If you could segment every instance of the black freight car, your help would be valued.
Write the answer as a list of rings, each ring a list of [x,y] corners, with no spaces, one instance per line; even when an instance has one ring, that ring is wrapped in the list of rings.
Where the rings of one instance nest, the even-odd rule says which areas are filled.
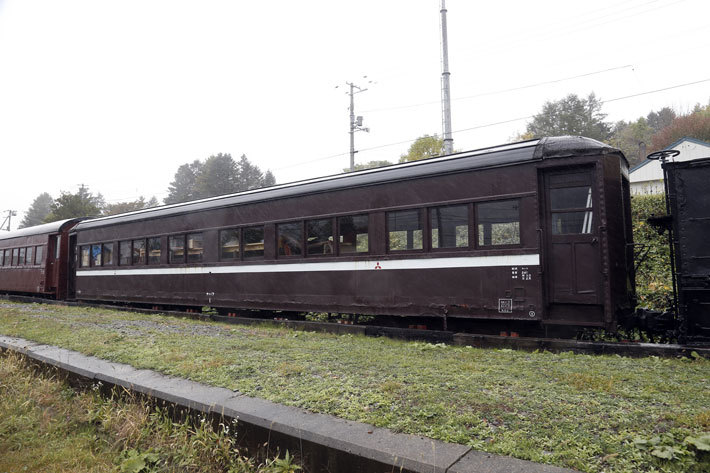
[[[67,257],[68,251],[68,233],[81,219],[68,219],[0,234],[0,292],[18,293],[65,299],[73,279],[68,273]]]
[[[673,257],[675,263],[673,268],[674,286],[677,290],[676,313],[680,338],[682,342],[710,341],[710,246],[707,241],[710,234],[710,158],[681,162],[663,162],[668,213],[671,217],[670,225]]]
[[[633,310],[633,262],[627,161],[621,152],[595,140],[579,137],[557,137],[523,142],[398,165],[323,178],[86,221],[76,226],[76,299],[181,306],[354,313],[358,314],[439,317],[443,321],[498,321],[523,332],[532,327],[601,327],[614,330],[619,313]]]

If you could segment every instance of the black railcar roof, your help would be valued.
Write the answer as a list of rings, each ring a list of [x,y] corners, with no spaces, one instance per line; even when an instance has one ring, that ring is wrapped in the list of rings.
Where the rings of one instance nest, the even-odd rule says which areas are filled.
[[[82,219],[75,218],[73,219],[69,219],[47,223],[30,227],[26,227],[12,232],[0,233],[0,240],[4,240],[26,236],[47,234],[56,233],[62,230],[65,225],[68,224],[80,221]]]
[[[619,150],[593,139],[575,136],[551,137],[486,148],[418,161],[300,181],[233,194],[225,195],[177,204],[168,205],[84,221],[77,225],[76,230],[81,230],[188,213],[205,210],[329,191],[419,178],[429,176],[461,172],[469,170],[505,166],[538,160],[600,154],[621,153]]]

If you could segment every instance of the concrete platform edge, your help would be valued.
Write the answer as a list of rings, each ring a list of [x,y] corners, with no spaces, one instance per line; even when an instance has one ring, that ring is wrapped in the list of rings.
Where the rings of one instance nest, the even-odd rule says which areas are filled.
[[[238,427],[256,435],[268,435],[269,440],[283,451],[290,446],[300,448],[303,456],[309,460],[306,471],[392,472],[433,473],[568,473],[572,470],[476,451],[462,445],[447,443],[415,435],[394,433],[389,430],[278,404],[258,398],[253,398],[222,388],[214,387],[84,355],[73,351],[12,337],[0,336],[0,349],[20,353],[37,362],[57,368],[69,374],[89,381],[122,387],[183,408],[238,419]]]

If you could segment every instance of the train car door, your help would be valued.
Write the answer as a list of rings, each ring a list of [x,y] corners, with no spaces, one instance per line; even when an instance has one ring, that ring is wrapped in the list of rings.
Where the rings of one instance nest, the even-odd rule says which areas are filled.
[[[61,243],[61,234],[51,235],[50,234],[47,249],[46,262],[47,260],[47,271],[46,275],[48,285],[47,290],[55,290],[58,286],[58,278],[60,270],[60,263],[59,259]]]
[[[564,305],[571,304],[602,305],[601,286],[598,211],[598,198],[594,184],[594,167],[562,171],[547,171],[544,177],[546,203],[545,208],[547,258],[547,293],[552,313],[555,304]]]
[[[77,255],[77,235],[72,233],[69,237],[69,246],[68,251],[69,253],[67,263],[67,299],[75,299],[76,293],[75,281],[76,277]]]

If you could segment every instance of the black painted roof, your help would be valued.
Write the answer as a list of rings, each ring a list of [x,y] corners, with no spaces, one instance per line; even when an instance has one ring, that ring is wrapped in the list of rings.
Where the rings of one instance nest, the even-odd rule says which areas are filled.
[[[621,153],[620,151],[596,140],[582,137],[565,136],[538,139],[498,146],[406,163],[301,181],[183,203],[168,205],[122,214],[83,221],[75,229],[80,230],[161,217],[269,200],[287,198],[297,196],[353,187],[359,187],[436,175],[461,172],[467,170],[505,166],[537,160],[596,154]]]

